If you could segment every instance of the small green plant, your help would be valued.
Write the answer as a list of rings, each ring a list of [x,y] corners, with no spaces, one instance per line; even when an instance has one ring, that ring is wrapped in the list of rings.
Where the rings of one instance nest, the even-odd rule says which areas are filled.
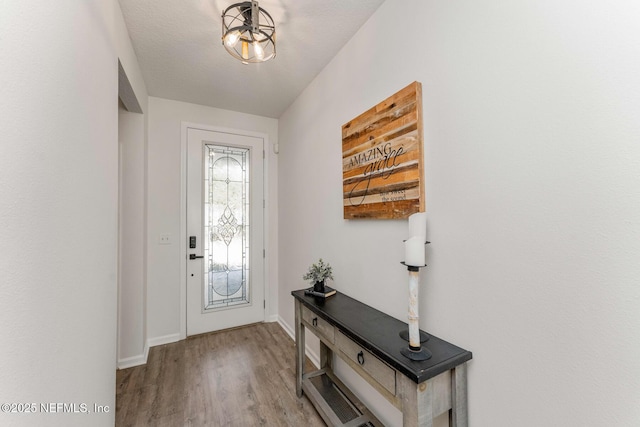
[[[333,279],[332,272],[332,268],[330,265],[323,262],[322,257],[317,264],[312,264],[307,273],[303,276],[303,280],[309,280],[313,284],[318,282],[322,282],[326,279]]]

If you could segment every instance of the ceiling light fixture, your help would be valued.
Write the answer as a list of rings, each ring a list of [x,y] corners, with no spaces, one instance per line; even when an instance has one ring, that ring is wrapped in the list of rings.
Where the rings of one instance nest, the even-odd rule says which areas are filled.
[[[253,0],[234,4],[228,7],[222,14],[222,44],[231,55],[246,64],[264,62],[276,56],[275,39],[275,26],[272,17],[263,9],[259,7],[257,1]]]

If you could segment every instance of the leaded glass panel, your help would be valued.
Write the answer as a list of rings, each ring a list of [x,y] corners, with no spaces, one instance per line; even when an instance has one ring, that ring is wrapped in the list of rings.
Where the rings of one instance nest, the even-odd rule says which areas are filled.
[[[205,192],[204,215],[205,257],[204,270],[204,309],[208,310],[250,303],[249,269],[249,150],[241,148],[206,144],[204,159],[204,186]]]

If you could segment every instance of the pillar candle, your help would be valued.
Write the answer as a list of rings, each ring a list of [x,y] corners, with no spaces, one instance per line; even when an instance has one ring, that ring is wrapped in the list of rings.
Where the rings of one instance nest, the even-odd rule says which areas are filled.
[[[425,236],[414,236],[405,241],[405,264],[409,266],[414,266],[421,267],[425,265]]]
[[[427,218],[425,212],[418,212],[420,213],[415,213],[409,216],[409,237],[418,236],[426,236],[426,232]]]

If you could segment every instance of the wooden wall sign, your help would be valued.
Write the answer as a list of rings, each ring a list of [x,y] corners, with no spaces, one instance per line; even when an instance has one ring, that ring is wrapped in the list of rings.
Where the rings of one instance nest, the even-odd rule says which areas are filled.
[[[388,219],[406,218],[411,214],[425,211],[423,173],[422,96],[420,82],[414,82],[398,92],[342,126],[343,176],[343,202],[345,219],[365,218]]]

